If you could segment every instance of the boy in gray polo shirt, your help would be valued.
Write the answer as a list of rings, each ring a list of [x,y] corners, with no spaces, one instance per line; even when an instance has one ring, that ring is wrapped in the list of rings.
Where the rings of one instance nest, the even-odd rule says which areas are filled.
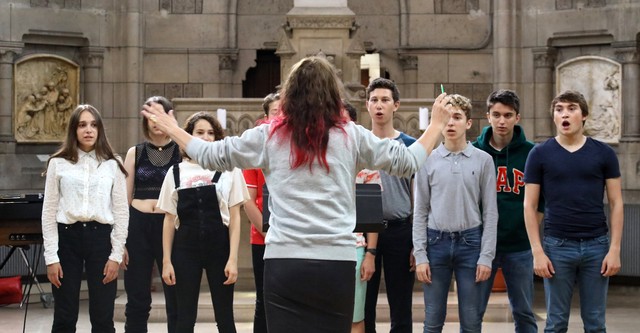
[[[443,130],[444,142],[428,158],[426,163],[416,175],[413,228],[414,255],[416,260],[416,273],[418,280],[424,283],[425,315],[424,332],[441,332],[445,321],[448,295],[452,274],[456,275],[461,332],[481,332],[481,321],[479,308],[481,282],[487,280],[491,273],[491,266],[495,253],[498,214],[497,210],[495,166],[490,155],[472,146],[466,139],[466,131],[471,125],[470,113],[471,105],[469,98],[454,94],[450,96],[451,118]]]

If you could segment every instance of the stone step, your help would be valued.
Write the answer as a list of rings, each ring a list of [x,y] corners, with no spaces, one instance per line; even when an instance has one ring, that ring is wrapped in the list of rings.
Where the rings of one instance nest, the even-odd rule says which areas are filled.
[[[512,320],[506,293],[493,293],[490,299],[484,319],[485,322],[511,322]],[[247,291],[236,291],[234,298],[234,314],[236,322],[253,322],[255,292]],[[209,292],[201,292],[199,297],[198,316],[197,322],[215,322],[212,303]],[[152,309],[150,315],[149,322],[165,322],[166,320],[164,296],[162,292],[152,292]],[[413,297],[413,322],[421,322],[424,320],[424,300],[422,292],[414,292]],[[382,322],[389,322],[389,309],[386,294],[380,293],[377,308],[377,321]],[[457,296],[455,292],[451,292],[448,297],[447,316],[446,320],[450,322],[455,322],[459,321],[457,303]],[[115,320],[121,322],[125,320],[124,312],[127,298],[125,293],[119,293],[115,303]]]

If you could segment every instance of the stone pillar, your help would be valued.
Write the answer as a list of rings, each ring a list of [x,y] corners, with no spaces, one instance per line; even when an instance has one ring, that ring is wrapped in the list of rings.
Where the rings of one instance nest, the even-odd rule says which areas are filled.
[[[13,123],[13,102],[14,102],[12,86],[13,80],[13,68],[14,60],[17,54],[16,50],[4,49],[0,49],[0,141],[12,141],[13,139],[12,131]]]
[[[516,11],[514,1],[508,0],[498,0],[493,2],[495,6],[493,20],[493,27],[499,27],[493,30],[494,35],[493,44],[494,53],[493,62],[493,70],[494,84],[495,88],[508,88],[515,89],[514,85],[516,81],[515,74],[515,68],[516,54],[517,50],[514,46],[515,36],[517,29]]]
[[[534,119],[534,137],[536,142],[542,141],[554,135],[552,119],[550,112],[550,103],[554,96],[553,89],[553,80],[555,57],[556,53],[554,48],[543,47],[532,49],[534,60],[534,108],[535,112]]]
[[[219,97],[233,97],[233,70],[235,66],[237,59],[237,54],[219,54],[219,78],[220,82]]]
[[[414,55],[400,55],[400,61],[403,70],[404,82],[401,99],[404,98],[417,98],[417,91],[418,69],[418,57]]]
[[[640,141],[640,67],[637,47],[635,41],[624,45],[613,45],[617,59],[622,65],[622,108],[622,136],[621,141]]]
[[[82,66],[84,77],[84,96],[81,96],[81,103],[85,103],[93,105],[99,110],[103,110],[102,89],[102,78],[103,62],[104,58],[103,53],[105,51],[99,48],[89,47],[83,49]]]

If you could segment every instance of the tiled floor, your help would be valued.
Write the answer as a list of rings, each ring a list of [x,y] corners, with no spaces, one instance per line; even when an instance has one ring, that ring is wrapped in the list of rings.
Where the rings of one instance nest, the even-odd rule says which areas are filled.
[[[614,333],[640,332],[640,287],[610,286],[607,317],[608,332]],[[46,309],[39,303],[34,303],[29,306],[27,315],[25,332],[34,333],[50,332],[53,313],[53,309]],[[15,305],[10,306],[0,307],[0,332],[9,333],[23,332],[23,324],[26,312]],[[539,318],[538,324],[542,333],[545,314],[542,289],[542,285],[536,284],[536,293],[535,311]],[[483,332],[500,333],[513,332],[513,324],[507,322],[493,323],[484,323]],[[90,326],[87,311],[87,300],[82,300],[81,305],[81,312],[77,332],[90,332]],[[570,321],[569,332],[583,332],[577,302],[574,302]],[[216,332],[215,323],[198,323],[194,332]],[[239,333],[252,333],[252,322],[238,322],[237,327]],[[149,332],[166,332],[165,323],[149,323]],[[459,325],[455,322],[447,322],[444,332],[459,332]],[[378,332],[389,332],[389,323],[378,323]],[[414,332],[422,332],[422,323],[414,321]],[[116,332],[123,332],[123,322],[116,322]]]

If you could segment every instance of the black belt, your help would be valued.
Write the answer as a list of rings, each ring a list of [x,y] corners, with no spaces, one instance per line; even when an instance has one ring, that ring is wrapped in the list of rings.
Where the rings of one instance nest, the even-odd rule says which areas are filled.
[[[89,230],[103,230],[107,229],[110,230],[114,227],[113,226],[109,224],[104,224],[94,221],[91,221],[87,222],[76,222],[71,224],[67,224],[59,223],[59,227],[69,230],[82,228],[84,229],[85,228]]]
[[[403,218],[388,220],[383,220],[383,224],[385,225],[385,228],[387,228],[395,226],[399,226],[407,223],[411,223],[412,221],[412,215],[410,215],[408,216]]]

